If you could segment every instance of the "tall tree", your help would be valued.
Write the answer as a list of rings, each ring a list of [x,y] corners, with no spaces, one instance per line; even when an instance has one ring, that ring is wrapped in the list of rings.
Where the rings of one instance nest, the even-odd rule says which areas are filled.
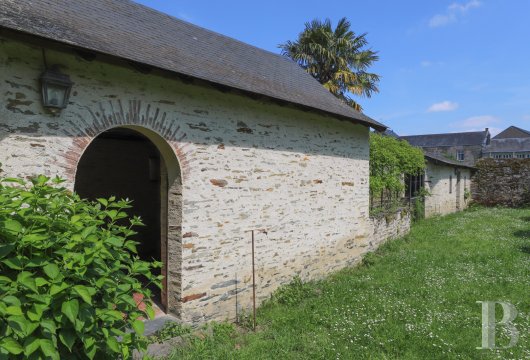
[[[282,54],[294,60],[333,94],[347,104],[358,110],[362,110],[361,106],[351,98],[350,94],[369,97],[375,92],[379,91],[378,86],[379,78],[377,74],[367,72],[368,68],[378,59],[377,52],[365,48],[367,44],[366,33],[357,36],[354,32],[350,30],[351,24],[346,18],[341,18],[334,30],[329,19],[322,21],[316,19],[305,24],[305,28],[295,41],[289,41],[279,45]]]

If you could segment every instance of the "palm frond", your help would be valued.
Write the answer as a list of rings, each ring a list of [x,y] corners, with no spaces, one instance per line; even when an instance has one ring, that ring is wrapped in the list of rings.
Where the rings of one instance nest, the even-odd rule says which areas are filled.
[[[295,41],[288,41],[277,46],[281,49],[282,55],[291,58],[316,79],[328,90],[345,103],[360,111],[362,107],[347,94],[368,97],[379,91],[378,84],[381,78],[376,74],[368,73],[367,69],[379,59],[377,52],[365,48],[368,44],[365,33],[357,36],[351,29],[351,23],[345,18],[340,18],[334,30],[330,19],[315,19],[306,23],[304,29]]]

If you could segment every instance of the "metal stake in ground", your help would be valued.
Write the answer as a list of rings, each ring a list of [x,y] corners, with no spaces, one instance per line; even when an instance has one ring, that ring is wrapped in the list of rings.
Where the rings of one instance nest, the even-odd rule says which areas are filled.
[[[251,230],[252,238],[252,272],[253,292],[253,330],[256,331],[256,293],[255,272],[255,247],[254,230]]]
[[[239,320],[238,303],[238,280],[237,273],[236,271],[235,278],[235,299],[236,305],[235,309],[236,319],[235,317],[236,324],[240,325],[239,324]]]
[[[253,298],[253,329],[255,332],[256,328],[256,291],[255,270],[255,230],[253,229],[249,231],[251,232],[252,259],[252,276]],[[258,229],[258,232],[261,232],[268,235],[268,231],[265,229]]]

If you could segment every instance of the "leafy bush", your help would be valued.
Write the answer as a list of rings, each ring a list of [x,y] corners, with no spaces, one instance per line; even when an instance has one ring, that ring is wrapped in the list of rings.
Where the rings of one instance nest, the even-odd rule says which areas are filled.
[[[423,172],[425,165],[425,161],[423,151],[419,148],[414,147],[404,140],[399,140],[388,136],[384,136],[376,133],[370,133],[370,192],[372,197],[376,197],[386,192],[393,193],[404,191],[404,183],[402,178],[404,174],[413,175],[418,175]]]
[[[160,285],[160,278],[151,274],[151,270],[161,264],[142,261],[137,257],[136,242],[129,238],[135,234],[131,227],[142,224],[137,217],[129,219],[124,210],[131,207],[129,200],[99,199],[97,203],[87,201],[57,185],[63,181],[40,176],[28,183],[19,179],[0,179],[0,359],[102,359],[131,358],[133,348],[142,349],[146,343],[143,338],[144,325],[140,317],[154,317],[150,301],[145,299],[145,309],[141,311],[132,296],[135,292],[149,300],[151,294],[139,279]]]
[[[424,197],[417,197],[414,201],[413,219],[416,220],[424,219],[425,217],[425,201]]]

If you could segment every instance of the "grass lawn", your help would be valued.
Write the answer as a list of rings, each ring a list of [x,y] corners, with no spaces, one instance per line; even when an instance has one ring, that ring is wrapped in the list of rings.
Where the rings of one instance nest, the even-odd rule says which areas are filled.
[[[192,338],[187,346],[177,349],[171,359],[417,359],[530,359],[530,210],[480,208],[444,217],[425,220],[415,224],[410,234],[404,238],[387,243],[375,253],[369,255],[360,267],[347,269],[332,275],[325,280],[287,288],[276,301],[272,301],[258,310],[258,333],[235,329],[229,324],[214,325],[214,335],[205,339]],[[501,300],[512,303],[520,313],[514,322],[520,333],[519,341],[514,348],[503,350],[476,350],[481,344],[481,306],[476,301]],[[497,346],[508,345],[509,338],[501,327],[497,328]],[[498,305],[496,317],[500,320],[502,313]]]

